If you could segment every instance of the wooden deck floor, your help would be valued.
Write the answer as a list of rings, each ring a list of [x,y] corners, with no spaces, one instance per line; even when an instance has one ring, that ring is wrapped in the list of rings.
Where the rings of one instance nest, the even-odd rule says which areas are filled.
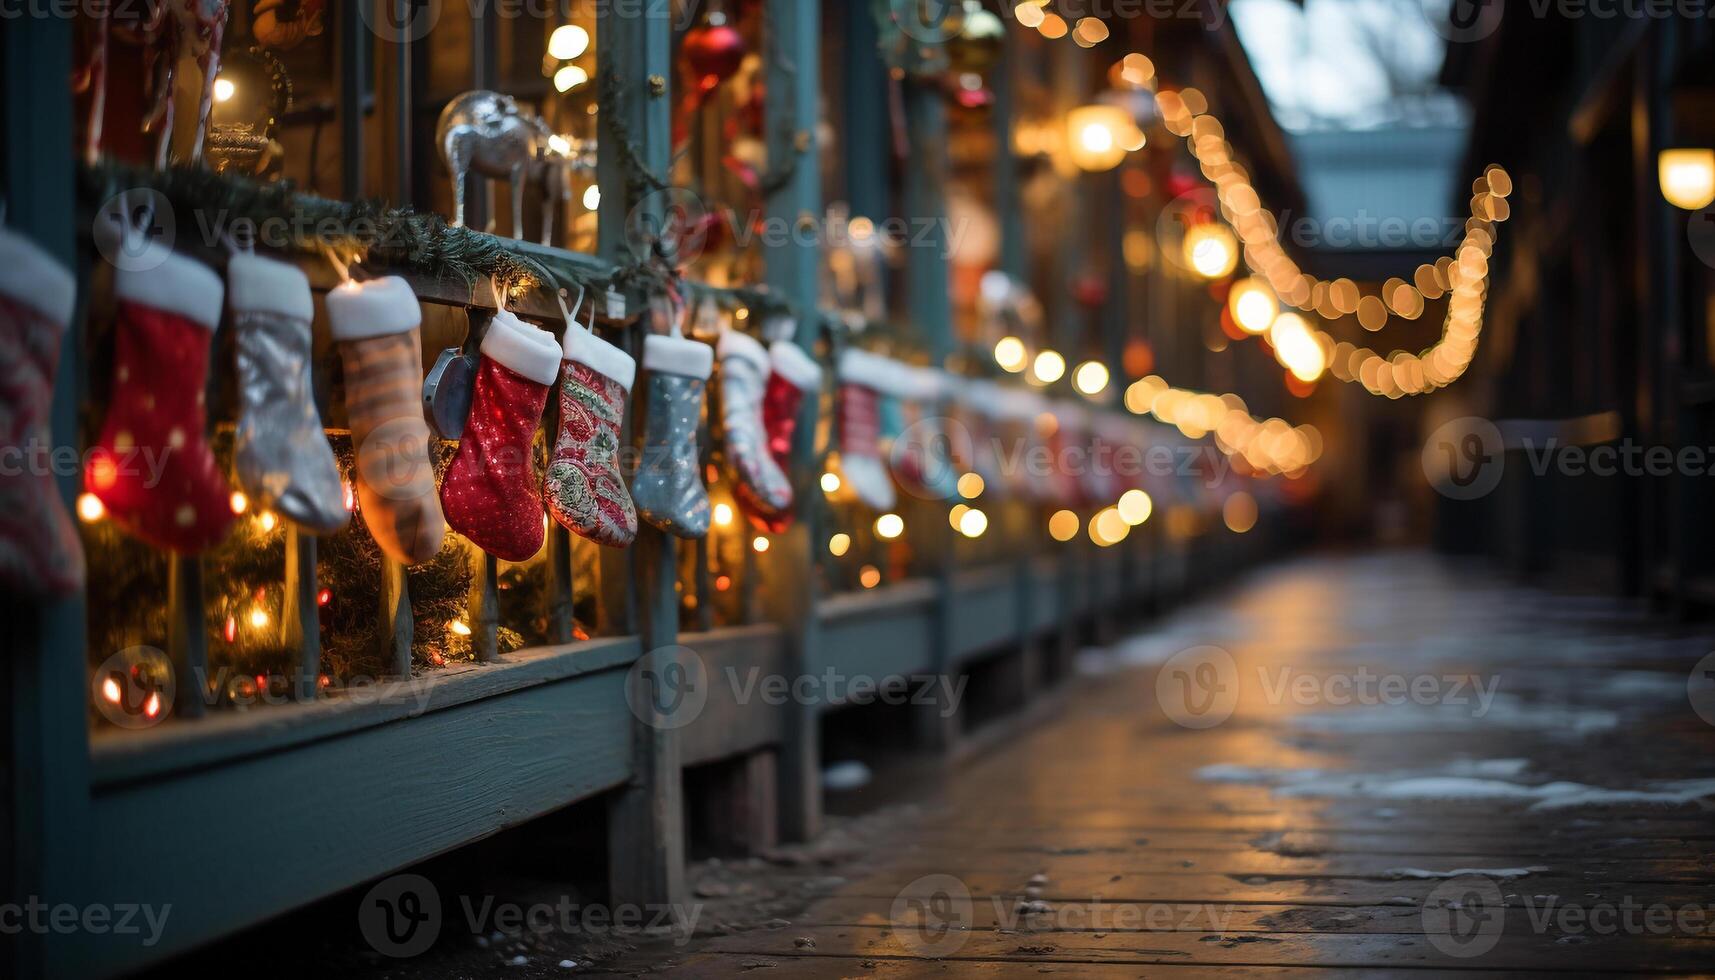
[[[1304,976],[1323,971],[1423,977],[1443,972],[1715,972],[1715,697],[1701,719],[1687,691],[1715,690],[1715,679],[1692,669],[1713,647],[1708,629],[1670,628],[1609,600],[1556,596],[1510,586],[1488,575],[1411,554],[1309,559],[1261,572],[1236,591],[1176,616],[1102,654],[1085,654],[1084,678],[1060,716],[952,769],[924,802],[923,815],[855,876],[786,924],[698,941],[656,971],[665,976],[949,977]]]

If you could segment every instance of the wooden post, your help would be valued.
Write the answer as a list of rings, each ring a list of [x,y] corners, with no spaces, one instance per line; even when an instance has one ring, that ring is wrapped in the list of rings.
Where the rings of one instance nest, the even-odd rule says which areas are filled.
[[[498,655],[498,631],[500,619],[498,605],[498,560],[493,556],[473,547],[471,552],[472,580],[467,603],[472,650],[477,660],[485,663],[494,661]]]
[[[317,539],[309,533],[294,529],[287,533],[285,549],[285,575],[281,621],[281,643],[284,648],[296,651],[293,685],[293,697],[302,701],[314,700],[318,690],[320,659],[319,610],[316,572]]]
[[[378,613],[382,621],[380,636],[380,660],[390,665],[392,676],[406,679],[411,675],[414,622],[410,602],[405,566],[397,561],[384,557],[381,562],[382,579],[380,588]]]
[[[89,834],[89,786],[85,601],[82,593],[55,602],[33,602],[17,596],[0,596],[0,614],[12,635],[0,674],[5,716],[0,735],[5,770],[0,816],[8,831],[0,856],[0,877],[9,897],[38,896],[48,904],[77,900],[76,879]],[[0,183],[8,203],[7,226],[32,240],[69,267],[76,269],[73,99],[64,81],[72,72],[73,20],[61,16],[12,19],[0,28]],[[50,418],[54,445],[78,447],[78,413],[87,374],[77,316],[63,338]],[[21,979],[65,974],[59,949],[77,939],[26,930],[0,945],[0,972]],[[58,489],[69,508],[79,489],[81,473],[58,473]]]
[[[945,97],[937,86],[908,77],[903,86],[910,159],[905,176],[904,211],[913,225],[910,230],[911,247],[906,257],[907,304],[911,321],[926,345],[933,366],[942,368],[953,351],[945,194],[948,169],[947,123]],[[954,639],[951,634],[954,572],[952,531],[946,520],[934,520],[929,528],[914,528],[912,532],[921,553],[932,555],[937,596],[933,612],[934,626],[930,663],[935,674],[944,674],[949,668]],[[913,732],[919,747],[933,750],[949,750],[957,739],[959,718],[941,702],[950,684],[936,684],[931,698],[914,699]]]
[[[347,200],[360,200],[364,195],[366,158],[364,140],[364,116],[365,90],[373,33],[362,17],[360,3],[339,5],[337,44],[338,70],[338,123],[340,132],[341,176],[343,197]]]
[[[792,176],[766,202],[768,222],[796,227],[802,222],[819,223],[823,205],[816,139],[820,69],[820,5],[787,0],[767,0],[764,22],[776,50],[790,54],[768,60],[766,83],[769,93],[766,118],[769,168],[793,167]],[[792,456],[796,498],[802,502],[797,523],[774,539],[767,567],[783,572],[766,582],[766,615],[783,627],[789,673],[812,674],[818,634],[814,565],[827,514],[817,473],[811,472],[820,398],[807,396],[799,414]],[[785,839],[799,841],[815,837],[821,826],[820,747],[820,711],[816,705],[789,702],[778,768],[779,831]],[[765,281],[799,313],[794,341],[805,350],[814,350],[822,327],[816,312],[821,256],[817,236],[792,235],[767,248]],[[854,4],[854,16],[870,17],[867,5]]]
[[[598,181],[603,190],[599,216],[600,253],[617,264],[631,259],[625,238],[627,216],[642,208],[659,213],[665,204],[628,170],[620,133],[631,140],[639,162],[660,179],[668,173],[670,152],[670,81],[671,13],[665,4],[636,8],[603,4],[597,13],[598,49],[614,70],[610,82],[623,87],[618,106],[599,117]],[[615,794],[609,814],[610,887],[613,903],[648,904],[682,903],[685,899],[684,866],[685,845],[679,733],[656,718],[640,718],[634,725],[633,779]],[[645,656],[676,658],[677,616],[675,540],[652,527],[642,526],[626,560],[603,559],[604,591],[610,594],[620,583],[612,579],[628,567],[641,645]]]

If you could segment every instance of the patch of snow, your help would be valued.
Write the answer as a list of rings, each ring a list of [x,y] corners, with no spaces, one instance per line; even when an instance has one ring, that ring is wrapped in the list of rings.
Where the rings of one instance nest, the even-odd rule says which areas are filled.
[[[860,761],[854,760],[845,760],[829,764],[823,771],[821,777],[822,786],[826,789],[838,791],[856,790],[866,785],[872,780],[872,773],[869,767]]]

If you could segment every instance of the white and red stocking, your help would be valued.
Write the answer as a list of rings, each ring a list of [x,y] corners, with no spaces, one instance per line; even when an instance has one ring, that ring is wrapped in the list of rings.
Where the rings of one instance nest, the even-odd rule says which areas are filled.
[[[805,397],[821,388],[822,368],[801,348],[791,341],[780,340],[770,345],[769,352],[772,369],[763,398],[763,423],[770,453],[783,472],[790,473],[790,460],[799,414]]]
[[[183,255],[169,254],[154,268],[120,268],[114,275],[117,312],[114,328],[113,386],[109,410],[85,469],[85,485],[119,526],[152,545],[183,554],[195,554],[223,540],[234,521],[229,490],[205,438],[205,395],[211,339],[220,319],[225,288],[218,274]]]
[[[748,518],[764,530],[783,530],[794,502],[791,483],[770,452],[763,419],[763,402],[772,368],[768,352],[759,341],[732,329],[721,333],[716,350],[721,373],[717,390],[722,437],[723,458],[734,485],[735,499]]]
[[[8,366],[0,375],[0,435],[21,454],[12,466],[0,468],[0,581],[10,593],[39,598],[63,596],[83,586],[85,561],[77,533],[53,479],[50,409],[62,338],[75,303],[75,281],[71,272],[23,236],[0,229],[0,362]]]
[[[837,371],[839,382],[837,412],[840,469],[844,483],[859,500],[872,509],[886,511],[894,506],[896,499],[893,485],[881,456],[880,439],[879,392],[889,386],[893,361],[852,348],[841,355]]]

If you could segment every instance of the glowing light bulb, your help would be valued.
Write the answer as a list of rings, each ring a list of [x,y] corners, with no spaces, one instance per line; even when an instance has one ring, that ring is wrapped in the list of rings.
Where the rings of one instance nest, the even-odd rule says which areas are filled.
[[[108,677],[103,683],[102,687],[103,697],[111,703],[117,704],[121,702],[122,696],[122,691],[119,685],[112,677]]]
[[[1192,227],[1186,232],[1183,244],[1184,257],[1188,265],[1199,275],[1208,279],[1220,278],[1232,272],[1237,262],[1237,253],[1233,236],[1224,226],[1214,222],[1209,222]]]
[[[756,553],[764,553],[769,550],[770,544],[769,539],[763,536],[758,536],[753,539],[752,546]]]
[[[1270,289],[1258,279],[1248,278],[1235,285],[1229,295],[1229,309],[1235,322],[1242,329],[1251,334],[1261,334],[1267,331],[1278,314],[1278,302]]]
[[[994,356],[998,366],[1011,373],[1022,372],[1029,363],[1028,353],[1022,340],[1014,336],[1006,336],[997,342],[994,349]]]
[[[836,473],[830,472],[825,472],[820,479],[820,486],[824,493],[829,494],[837,493],[840,489],[842,484],[840,478]]]
[[[904,532],[904,521],[899,515],[892,513],[886,513],[876,519],[874,527],[876,533],[879,537],[890,540],[897,538]]]
[[[881,573],[878,568],[872,565],[866,565],[860,570],[859,581],[863,588],[868,589],[876,587],[881,582]]]
[[[1149,495],[1141,489],[1134,489],[1124,492],[1117,504],[1118,513],[1127,524],[1133,526],[1141,525],[1147,521],[1153,510],[1153,502]]]
[[[1032,370],[1034,377],[1039,381],[1046,384],[1056,382],[1064,375],[1066,366],[1064,358],[1058,353],[1052,350],[1044,350],[1038,354],[1033,363]]]
[[[563,93],[588,82],[588,74],[584,69],[575,65],[567,65],[560,68],[554,73],[553,81],[556,91]]]
[[[471,635],[472,631],[470,626],[461,620],[454,620],[449,622],[448,629],[456,635],[463,636],[467,636]]]
[[[842,532],[831,536],[828,543],[828,551],[835,557],[842,557],[849,551],[852,541],[850,535]]]
[[[269,616],[267,612],[260,608],[253,608],[249,615],[249,621],[252,626],[256,628],[261,628],[267,626],[269,622]]]
[[[731,524],[734,516],[732,507],[724,502],[715,505],[712,514],[714,522],[720,526],[726,526]]]
[[[227,102],[236,94],[236,85],[230,80],[223,77],[217,77],[213,87],[213,97],[216,102]]]
[[[1686,210],[1700,210],[1715,202],[1715,149],[1687,148],[1674,148],[1661,151],[1658,162],[1659,180],[1663,196],[1672,204]]]
[[[590,39],[587,30],[576,25],[561,25],[551,33],[548,43],[548,55],[557,60],[570,60],[579,57],[587,51]]]
[[[1074,373],[1074,385],[1081,393],[1091,396],[1098,394],[1108,386],[1110,374],[1106,366],[1099,362],[1092,360],[1081,363]]]
[[[79,517],[86,523],[92,524],[101,521],[105,515],[105,508],[101,501],[94,494],[86,492],[78,496],[76,506]]]
[[[1064,542],[1069,541],[1077,535],[1081,523],[1076,513],[1070,510],[1062,510],[1055,513],[1049,520],[1048,529],[1051,537],[1057,541]]]
[[[236,515],[243,514],[248,508],[249,503],[247,497],[244,493],[235,491],[230,495],[229,504],[232,513]]]
[[[270,533],[275,530],[278,524],[278,518],[270,511],[264,511],[259,515],[258,520],[261,530],[265,533]]]
[[[959,522],[958,530],[967,537],[974,539],[981,536],[988,528],[988,519],[982,510],[971,508],[964,513]]]
[[[601,192],[599,186],[593,184],[585,190],[582,196],[582,203],[586,210],[595,211],[599,208],[601,200]]]

